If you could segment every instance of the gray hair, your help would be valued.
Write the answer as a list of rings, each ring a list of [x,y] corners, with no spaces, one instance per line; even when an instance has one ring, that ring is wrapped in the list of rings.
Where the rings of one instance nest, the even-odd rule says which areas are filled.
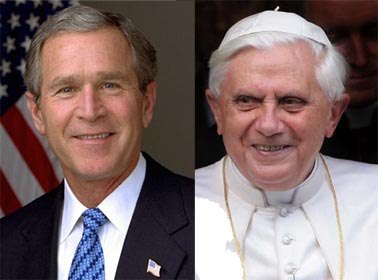
[[[157,67],[156,50],[147,39],[133,24],[130,19],[118,14],[103,12],[90,7],[80,5],[76,5],[63,10],[46,20],[39,28],[33,38],[28,52],[26,58],[26,66],[24,79],[27,88],[34,96],[38,103],[40,96],[40,90],[42,78],[41,75],[42,71],[41,66],[41,53],[44,42],[59,32],[71,31],[78,32],[86,32],[108,27],[115,27],[123,33],[127,40],[130,46],[132,54],[132,63],[138,78],[140,92],[144,93],[148,84],[155,79],[157,72]]]
[[[344,84],[347,74],[347,63],[341,54],[333,47],[328,47],[309,39],[297,35],[279,32],[261,32],[253,35],[243,36],[231,41],[221,48],[212,53],[209,63],[210,72],[209,77],[209,88],[216,96],[220,96],[220,85],[227,71],[230,59],[237,53],[248,48],[267,49],[279,44],[292,44],[300,40],[305,41],[311,48],[319,62],[315,67],[315,73],[318,84],[327,96],[330,101],[335,101],[340,99],[344,90]]]

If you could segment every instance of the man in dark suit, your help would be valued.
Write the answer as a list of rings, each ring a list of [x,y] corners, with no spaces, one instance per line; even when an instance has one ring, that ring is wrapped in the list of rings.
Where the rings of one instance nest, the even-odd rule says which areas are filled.
[[[194,206],[193,181],[168,171],[147,155],[140,152],[143,127],[147,128],[152,118],[156,95],[155,79],[157,70],[155,50],[141,32],[137,30],[127,18],[82,6],[75,6],[64,10],[48,20],[40,27],[32,41],[27,58],[25,79],[29,109],[36,127],[42,135],[46,136],[50,146],[59,159],[65,178],[59,187],[16,212],[2,219],[0,224],[1,258],[0,279],[151,279],[157,277],[171,279],[194,279]]]

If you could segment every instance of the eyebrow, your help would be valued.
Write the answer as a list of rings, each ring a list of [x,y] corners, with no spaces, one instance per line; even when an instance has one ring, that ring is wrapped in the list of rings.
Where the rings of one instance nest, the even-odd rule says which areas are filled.
[[[290,90],[279,92],[274,92],[274,95],[277,100],[279,100],[283,98],[290,97],[307,98],[307,96],[300,90],[296,89],[292,89]],[[239,90],[234,91],[232,95],[231,94],[231,99],[233,99],[237,96],[244,95],[250,96],[255,98],[260,99],[265,97],[265,94],[263,94],[257,91],[249,89],[247,90],[237,89]]]
[[[47,84],[47,89],[50,90],[54,90],[64,85],[71,85],[77,83],[78,80],[80,80],[80,77],[76,75],[68,75],[70,76],[57,77]]]

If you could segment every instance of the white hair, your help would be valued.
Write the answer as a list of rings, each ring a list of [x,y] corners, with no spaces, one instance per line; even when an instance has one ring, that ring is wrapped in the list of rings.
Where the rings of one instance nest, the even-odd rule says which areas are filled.
[[[214,51],[210,58],[209,65],[210,70],[209,79],[209,88],[216,96],[220,96],[220,85],[227,71],[230,59],[237,53],[243,50],[251,48],[262,49],[269,49],[276,45],[291,44],[301,40],[306,42],[311,48],[319,64],[315,66],[315,73],[317,81],[320,87],[328,97],[329,101],[335,101],[340,99],[344,90],[344,84],[347,74],[347,63],[341,54],[332,46],[325,46],[312,40],[292,34],[280,32],[260,32],[252,35],[242,36],[229,42],[220,49]]]

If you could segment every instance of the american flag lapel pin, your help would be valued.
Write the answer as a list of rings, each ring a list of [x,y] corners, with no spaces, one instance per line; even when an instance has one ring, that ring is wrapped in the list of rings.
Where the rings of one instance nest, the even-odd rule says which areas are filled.
[[[148,262],[147,269],[147,273],[150,273],[156,277],[159,277],[160,279],[160,272],[161,266],[153,260],[149,259]]]

